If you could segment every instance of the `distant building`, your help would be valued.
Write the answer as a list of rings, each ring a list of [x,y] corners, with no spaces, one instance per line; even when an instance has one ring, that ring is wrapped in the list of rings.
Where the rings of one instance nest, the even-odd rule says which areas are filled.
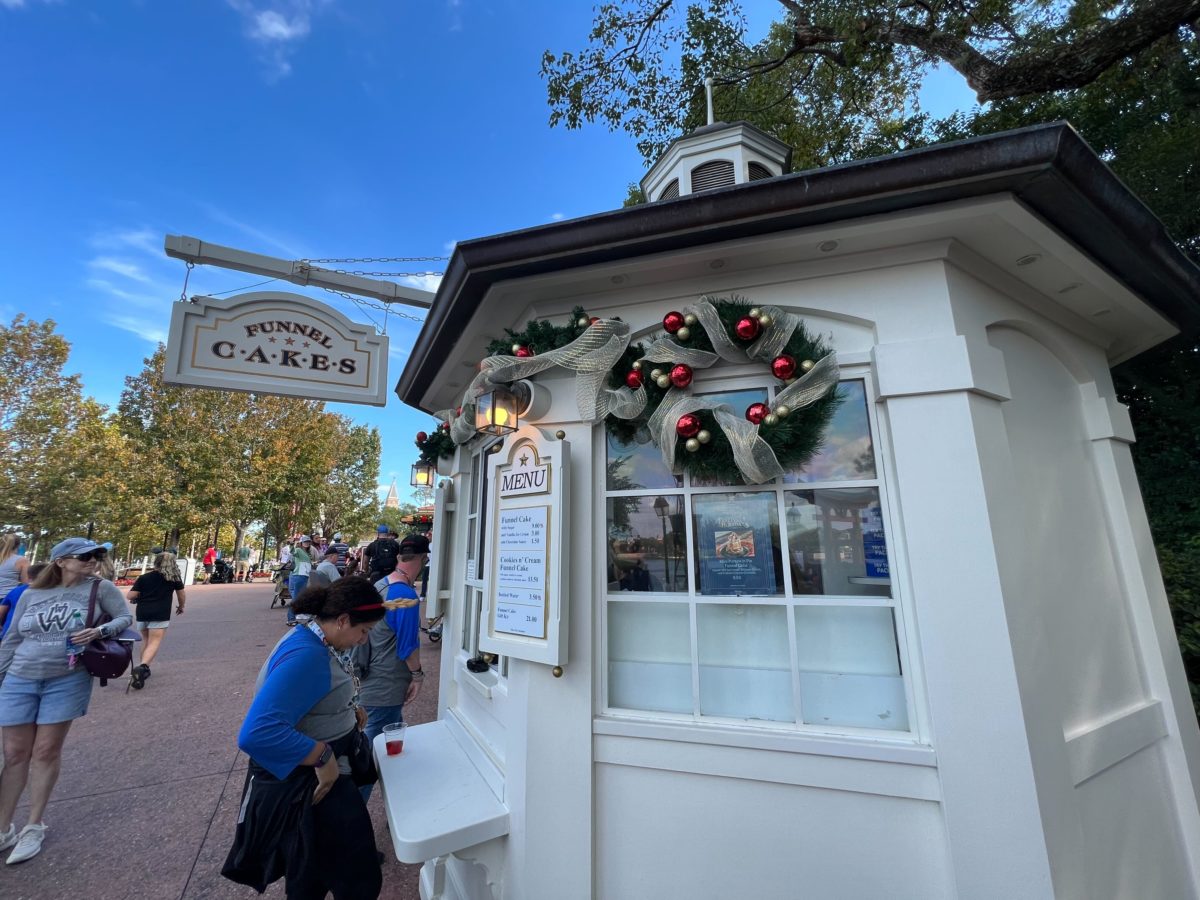
[[[384,504],[385,508],[400,508],[400,503],[396,488],[396,481],[393,479],[389,488]]]

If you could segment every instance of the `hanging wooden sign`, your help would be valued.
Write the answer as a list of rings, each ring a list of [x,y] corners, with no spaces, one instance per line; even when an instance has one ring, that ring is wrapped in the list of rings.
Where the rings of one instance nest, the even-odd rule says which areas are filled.
[[[386,405],[388,337],[376,333],[373,327],[352,322],[334,308],[301,294],[268,291],[248,293],[228,298],[197,297],[191,303],[178,302],[173,308],[163,379],[168,384],[382,406]]]

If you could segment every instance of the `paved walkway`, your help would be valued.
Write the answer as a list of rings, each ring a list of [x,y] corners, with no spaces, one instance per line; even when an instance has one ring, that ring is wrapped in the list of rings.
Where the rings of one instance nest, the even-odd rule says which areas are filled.
[[[19,866],[0,865],[0,896],[6,900],[54,900],[74,896],[102,897],[106,900],[196,900],[203,898],[255,898],[254,890],[225,880],[218,874],[231,842],[248,759],[236,749],[236,734],[250,700],[257,671],[285,629],[282,609],[270,610],[271,584],[199,586],[188,588],[187,614],[173,620],[145,690],[126,692],[126,680],[95,687],[89,714],[74,724],[65,744],[62,773],[44,819],[50,825],[42,854]],[[378,846],[385,854],[383,899],[418,900],[418,866],[399,864],[394,857],[378,789],[370,802]],[[439,656],[423,635],[423,662],[427,687],[405,715],[410,723],[436,719]],[[267,898],[284,897],[282,880],[267,890]],[[18,827],[25,825],[26,804],[17,810]]]

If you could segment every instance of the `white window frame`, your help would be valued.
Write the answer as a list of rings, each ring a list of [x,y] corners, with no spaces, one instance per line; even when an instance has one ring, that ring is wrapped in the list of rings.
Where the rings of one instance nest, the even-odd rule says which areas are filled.
[[[596,559],[607,559],[607,501],[610,497],[667,495],[688,497],[746,491],[773,493],[777,496],[777,519],[781,540],[786,540],[785,493],[840,488],[874,488],[878,493],[887,544],[891,583],[889,597],[793,594],[791,566],[785,552],[782,561],[783,594],[732,597],[697,593],[693,511],[691,503],[685,503],[688,591],[667,592],[609,592],[607,573],[599,566],[596,579],[597,613],[597,649],[601,662],[598,688],[600,717],[620,731],[620,721],[653,723],[699,729],[700,741],[711,731],[733,728],[757,732],[771,742],[790,735],[800,738],[836,736],[851,741],[897,744],[927,743],[925,719],[916,694],[919,679],[909,638],[911,626],[902,539],[887,487],[894,480],[886,424],[877,407],[877,389],[868,364],[842,364],[841,381],[862,381],[876,469],[874,479],[822,482],[784,483],[781,479],[763,486],[692,486],[687,477],[683,486],[609,492],[606,481],[607,436],[603,428],[597,429],[595,448],[598,473],[594,502],[595,511]],[[907,730],[881,729],[802,723],[795,623],[795,608],[802,606],[862,606],[891,608],[909,725]],[[786,610],[795,722],[780,722],[701,715],[700,711],[697,611],[699,604],[730,604],[784,606]],[[686,604],[689,609],[693,710],[691,714],[641,710],[610,706],[608,698],[608,604],[616,602],[661,602]],[[694,392],[766,389],[776,384],[757,367],[728,367],[698,376],[693,384]]]

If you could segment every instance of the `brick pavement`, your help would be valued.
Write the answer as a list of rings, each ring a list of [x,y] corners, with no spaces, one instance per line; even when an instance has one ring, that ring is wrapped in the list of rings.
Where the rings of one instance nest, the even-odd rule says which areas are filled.
[[[8,900],[58,900],[72,896],[92,896],[112,900],[204,900],[256,897],[253,889],[226,881],[218,874],[233,836],[247,760],[236,748],[236,734],[251,697],[257,671],[285,629],[282,609],[268,610],[272,589],[269,583],[247,585],[200,585],[189,588],[186,614],[173,620],[145,690],[126,692],[126,680],[95,687],[89,714],[74,724],[65,744],[62,773],[44,819],[50,825],[42,854],[17,866],[0,865],[0,896]],[[418,867],[395,861],[379,792],[375,790],[370,805],[379,848],[385,852],[383,900],[418,900]],[[436,719],[439,656],[423,634],[423,666],[428,675],[423,693],[406,713],[407,721],[421,723]],[[267,898],[284,897],[282,880],[267,890]],[[25,825],[26,803],[22,803],[15,816],[19,827]]]

